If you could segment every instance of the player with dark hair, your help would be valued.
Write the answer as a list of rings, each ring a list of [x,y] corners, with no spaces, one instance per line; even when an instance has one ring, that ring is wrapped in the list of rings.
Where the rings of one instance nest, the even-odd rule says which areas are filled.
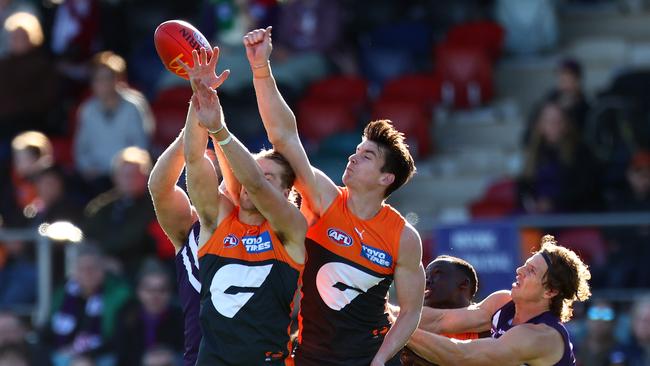
[[[393,208],[384,201],[389,195],[408,181],[415,171],[415,164],[402,135],[387,119],[367,123],[360,143],[350,157],[342,179],[346,187],[338,187],[321,171],[311,166],[298,135],[295,117],[279,92],[272,74],[269,59],[272,48],[269,28],[249,32],[244,38],[248,60],[252,69],[259,110],[269,138],[275,149],[284,155],[296,172],[296,187],[303,198],[301,209],[310,224],[305,245],[308,258],[302,280],[299,343],[295,355],[296,365],[399,365],[399,357],[394,357],[402,348],[418,324],[423,301],[424,275],[421,260],[421,240],[416,230]],[[386,309],[387,292],[394,279],[397,290],[397,298],[402,310],[391,328]]]
[[[291,319],[292,304],[305,258],[304,239],[308,224],[297,207],[287,200],[296,177],[287,161],[277,151],[264,151],[253,157],[243,144],[227,130],[217,92],[202,81],[200,76],[204,71],[213,72],[216,61],[207,62],[207,52],[202,48],[200,60],[197,51],[193,52],[194,67],[183,64],[195,89],[190,108],[195,108],[198,120],[187,118],[184,135],[184,153],[187,169],[188,192],[201,222],[198,253],[200,276],[202,286],[200,320],[203,337],[199,350],[197,365],[251,365],[291,363],[289,331]],[[234,175],[242,186],[237,206],[218,190],[218,178],[210,160],[205,158],[203,151],[207,142],[208,134],[212,135],[228,161]]]
[[[426,276],[424,300],[424,306],[433,308],[446,309],[464,308],[470,305],[478,289],[478,280],[476,272],[472,265],[463,259],[446,255],[441,255],[432,261],[425,270]],[[415,354],[406,347],[401,355],[401,361],[403,366],[425,366],[433,364],[423,359]],[[462,340],[475,339],[479,339],[479,334],[475,332],[467,332],[456,334],[443,334],[447,337]]]
[[[446,310],[425,308],[420,326],[409,342],[409,348],[429,361],[442,365],[548,365],[567,366],[576,364],[569,335],[563,323],[571,319],[573,301],[586,301],[590,295],[588,281],[591,276],[587,267],[574,252],[557,244],[552,235],[542,237],[541,249],[532,255],[516,272],[516,279],[511,291],[499,291],[492,294],[479,304],[462,309],[450,309]],[[459,341],[440,336],[434,333],[485,331],[490,329],[493,338],[468,341]]]

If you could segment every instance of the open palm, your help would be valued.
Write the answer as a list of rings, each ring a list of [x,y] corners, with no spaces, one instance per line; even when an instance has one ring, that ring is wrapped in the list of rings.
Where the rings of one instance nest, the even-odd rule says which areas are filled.
[[[192,97],[192,101],[200,124],[209,130],[216,130],[222,127],[223,125],[222,111],[219,99],[215,90],[209,87],[202,81],[191,80],[195,92]]]
[[[226,70],[217,76],[216,71],[216,67],[219,56],[219,48],[215,46],[212,52],[212,56],[209,61],[206,49],[202,47],[199,54],[196,50],[192,50],[193,66],[186,65],[182,60],[178,60],[180,64],[188,74],[191,81],[200,81],[204,83],[208,86],[215,89],[219,87],[228,77],[230,73],[230,70]]]

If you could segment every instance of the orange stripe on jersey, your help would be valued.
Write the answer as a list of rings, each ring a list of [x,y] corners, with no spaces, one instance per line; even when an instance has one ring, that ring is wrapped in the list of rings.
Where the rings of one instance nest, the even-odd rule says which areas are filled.
[[[401,235],[405,222],[404,218],[388,204],[384,204],[378,213],[372,218],[368,220],[363,220],[350,211],[347,205],[349,195],[348,188],[340,187],[341,194],[334,200],[328,209],[315,224],[310,227],[306,236],[333,253],[354,262],[379,274],[389,275],[393,273],[398,257],[399,247]]]
[[[474,332],[469,332],[467,333],[447,334],[441,334],[442,336],[458,340],[474,340],[479,339],[479,334]]]
[[[220,257],[236,259],[252,262],[256,262],[275,259],[286,263],[301,273],[305,265],[296,263],[290,255],[288,254],[280,240],[271,228],[269,223],[265,220],[260,226],[250,225],[240,222],[238,218],[239,208],[235,207],[227,218],[225,218],[205,244],[199,250],[198,257],[200,258],[208,254],[215,255]]]

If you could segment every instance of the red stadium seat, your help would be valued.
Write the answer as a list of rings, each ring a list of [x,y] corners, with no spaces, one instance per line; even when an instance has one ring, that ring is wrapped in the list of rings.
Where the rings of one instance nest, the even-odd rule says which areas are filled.
[[[306,98],[298,103],[297,123],[300,134],[312,145],[316,145],[323,139],[337,133],[354,131],[356,127],[356,118],[350,106],[343,103],[330,101],[325,101],[318,99]]]
[[[491,21],[477,21],[458,25],[452,28],[447,35],[447,42],[451,44],[465,46],[476,46],[483,49],[493,62],[497,60],[500,56],[503,48],[503,44],[505,36],[505,31],[499,24]]]
[[[372,119],[389,119],[399,131],[404,133],[411,147],[414,141],[418,157],[423,157],[431,153],[433,149],[432,139],[430,129],[430,123],[432,119],[431,110],[425,105],[416,101],[403,101],[381,100],[374,104],[372,111]]]
[[[190,100],[193,93],[189,86],[173,86],[159,91],[153,103],[153,104],[168,105],[182,105],[187,109],[187,104]]]
[[[603,265],[606,260],[606,253],[607,249],[605,240],[601,232],[595,228],[571,228],[560,232],[556,237],[558,244],[574,250],[588,265],[595,266]]]
[[[156,104],[152,105],[152,112],[155,118],[156,125],[153,140],[154,153],[161,152],[177,137],[184,126],[187,113],[187,104],[185,103],[180,105],[173,105]]]
[[[386,83],[381,93],[380,99],[385,100],[401,100],[416,101],[428,105],[432,107],[439,103],[441,99],[441,80],[437,75],[431,74],[412,74],[396,78]]]
[[[443,43],[435,48],[436,73],[442,84],[442,101],[459,108],[475,107],[490,100],[493,95],[493,86],[492,63],[488,56],[480,47],[449,44]]]
[[[469,208],[473,218],[491,218],[508,216],[514,212],[516,207],[516,182],[512,179],[506,178],[491,184],[480,199],[472,203]]]
[[[368,84],[366,80],[358,77],[340,75],[317,81],[310,85],[308,92],[308,98],[312,99],[317,98],[324,101],[344,103],[352,107],[355,113],[360,113],[366,104],[368,99]]]

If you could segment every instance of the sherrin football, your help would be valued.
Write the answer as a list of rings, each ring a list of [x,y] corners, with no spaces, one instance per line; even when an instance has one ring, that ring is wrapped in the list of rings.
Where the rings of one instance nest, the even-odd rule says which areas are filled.
[[[212,50],[210,45],[206,38],[193,26],[188,22],[180,20],[170,20],[160,24],[155,31],[154,36],[154,41],[157,52],[163,63],[168,70],[185,79],[189,79],[187,73],[177,61],[182,60],[186,65],[193,66],[192,52],[195,48],[198,52],[202,46],[207,50],[208,60],[212,57]]]

